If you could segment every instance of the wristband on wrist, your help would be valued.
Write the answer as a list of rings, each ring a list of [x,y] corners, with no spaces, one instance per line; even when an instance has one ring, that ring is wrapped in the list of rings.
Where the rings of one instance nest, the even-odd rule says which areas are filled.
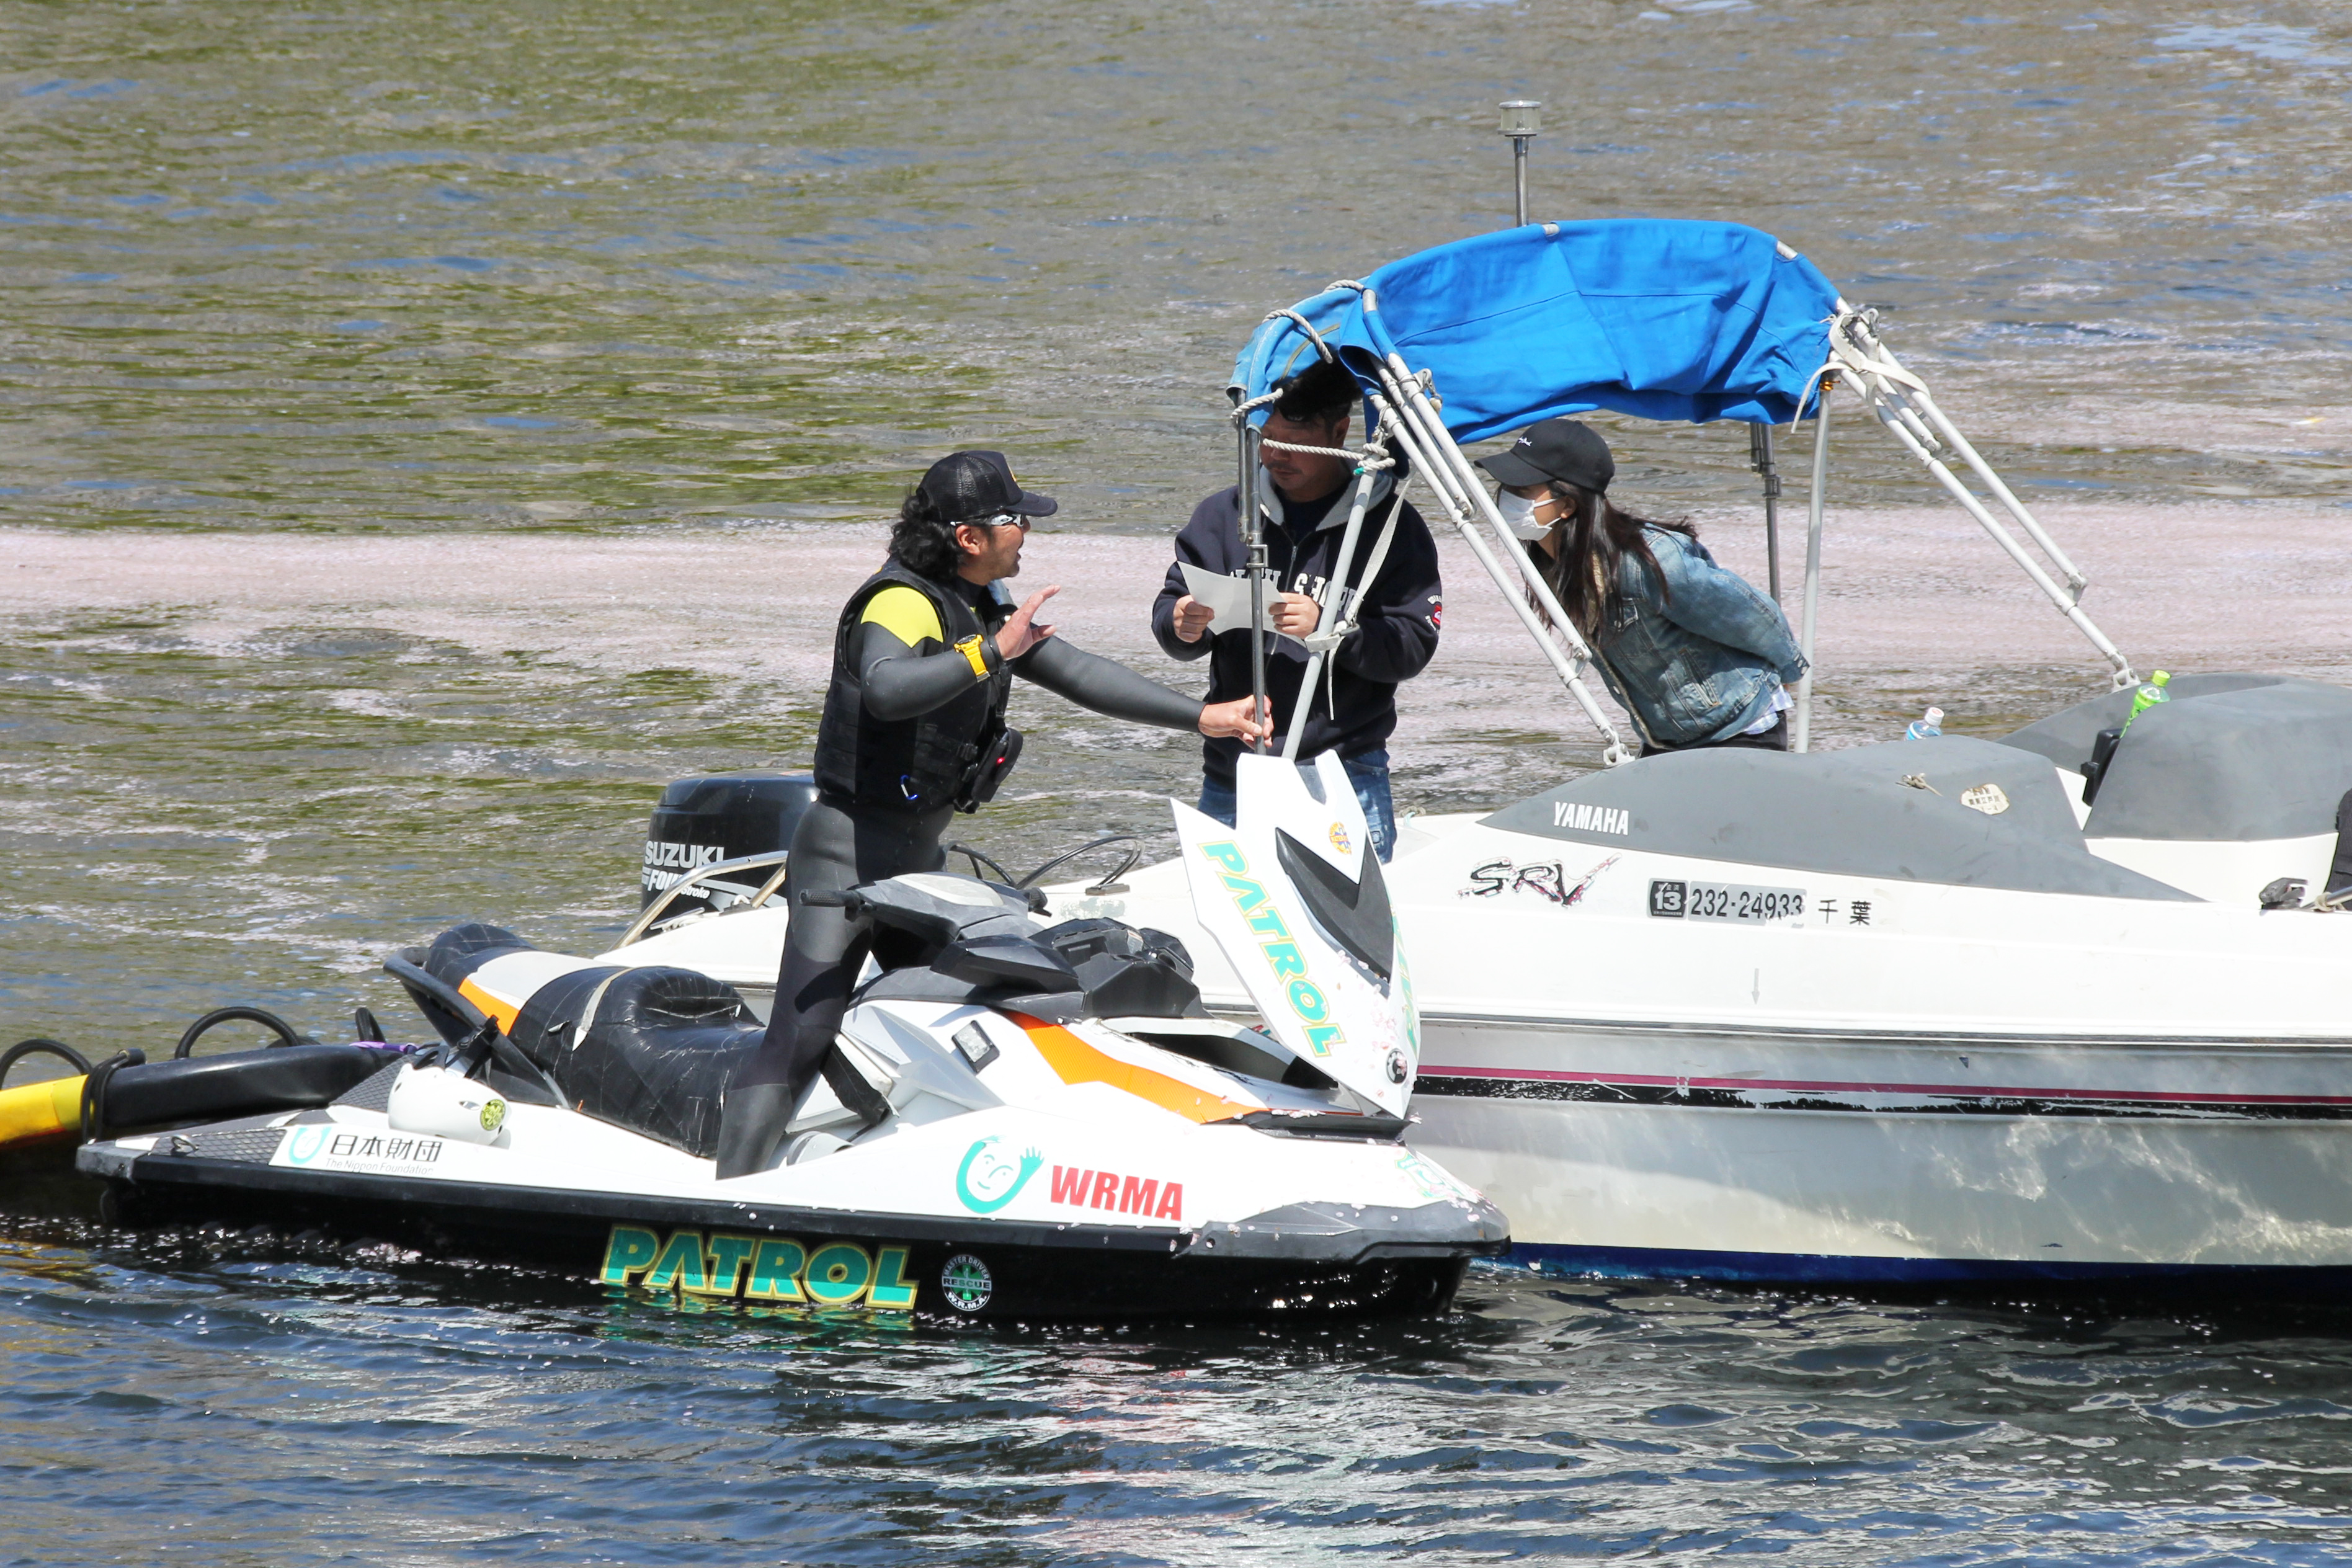
[[[982,650],[982,638],[973,634],[953,644],[955,650],[962,655],[971,666],[975,678],[986,679],[988,672]]]

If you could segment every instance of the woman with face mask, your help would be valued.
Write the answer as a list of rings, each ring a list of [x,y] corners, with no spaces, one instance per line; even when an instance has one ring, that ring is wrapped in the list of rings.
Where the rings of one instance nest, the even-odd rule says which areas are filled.
[[[1643,755],[1719,744],[1788,749],[1787,686],[1803,674],[1805,664],[1780,608],[1740,576],[1717,565],[1687,523],[1654,521],[1618,510],[1606,496],[1615,468],[1606,442],[1587,425],[1557,417],[1528,428],[1507,452],[1478,461],[1500,484],[1496,502],[1504,521],[1533,546],[1533,561],[1598,658],[1604,679],[1642,733]]]

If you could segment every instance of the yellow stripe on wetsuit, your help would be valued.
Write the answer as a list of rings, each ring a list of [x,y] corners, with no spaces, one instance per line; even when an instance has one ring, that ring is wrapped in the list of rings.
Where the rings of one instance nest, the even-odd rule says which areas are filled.
[[[919,647],[924,640],[943,641],[943,631],[936,608],[923,594],[902,584],[888,584],[866,602],[860,623],[878,625],[910,647]]]
[[[882,589],[869,599],[861,616],[861,624],[877,625],[911,648],[919,648],[926,639],[936,642],[944,640],[942,626],[935,606],[925,595],[908,586],[894,584]],[[976,679],[986,679],[988,675],[980,637],[972,636],[954,645],[969,663]]]

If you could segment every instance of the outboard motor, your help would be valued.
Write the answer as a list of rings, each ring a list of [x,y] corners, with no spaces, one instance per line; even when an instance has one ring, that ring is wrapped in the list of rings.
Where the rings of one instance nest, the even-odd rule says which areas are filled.
[[[702,868],[743,857],[789,849],[799,820],[817,795],[813,774],[755,770],[678,780],[667,786],[653,813],[646,836],[641,876],[641,909],[688,874]],[[722,879],[703,885],[734,898],[749,897],[771,873],[763,870],[742,880]],[[691,893],[672,903],[671,915],[711,909],[713,900]]]

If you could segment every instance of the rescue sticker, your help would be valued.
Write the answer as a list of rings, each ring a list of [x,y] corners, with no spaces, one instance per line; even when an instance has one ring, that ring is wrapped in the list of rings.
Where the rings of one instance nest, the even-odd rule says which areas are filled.
[[[941,1269],[940,1283],[942,1293],[950,1305],[959,1311],[969,1314],[982,1310],[993,1296],[993,1277],[984,1261],[970,1254],[958,1254],[948,1260]]]
[[[793,1237],[680,1230],[664,1236],[646,1226],[614,1225],[598,1277],[604,1284],[707,1299],[836,1307],[860,1305],[893,1311],[913,1309],[918,1286],[907,1274],[909,1247],[886,1244],[871,1250],[853,1242],[828,1240],[811,1246]]]

